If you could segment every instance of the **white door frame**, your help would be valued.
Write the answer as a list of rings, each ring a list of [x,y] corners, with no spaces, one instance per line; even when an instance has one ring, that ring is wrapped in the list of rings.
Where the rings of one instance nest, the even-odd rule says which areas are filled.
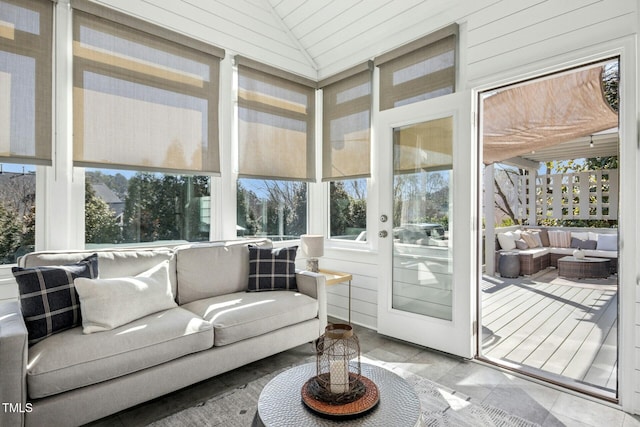
[[[620,57],[620,123],[619,127],[620,141],[619,166],[620,170],[619,243],[620,251],[618,255],[619,266],[618,277],[619,284],[618,349],[618,388],[619,404],[624,411],[632,413],[640,413],[640,400],[634,396],[640,392],[634,385],[638,377],[635,354],[636,350],[635,341],[636,334],[640,332],[640,327],[636,325],[636,307],[640,301],[640,296],[636,295],[636,285],[640,285],[640,265],[637,259],[640,237],[640,228],[637,223],[640,210],[640,143],[638,139],[637,68],[636,64],[637,48],[635,37],[626,37],[583,49],[578,49],[568,53],[532,63],[493,76],[489,79],[470,83],[476,104],[480,93],[490,89],[526,80],[616,56]]]

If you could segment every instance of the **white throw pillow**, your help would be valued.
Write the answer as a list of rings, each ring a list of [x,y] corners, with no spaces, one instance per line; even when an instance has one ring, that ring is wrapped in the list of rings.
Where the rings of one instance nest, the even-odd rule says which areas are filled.
[[[515,234],[510,232],[506,232],[508,233],[498,233],[497,237],[500,245],[501,249],[506,250],[512,250],[516,248],[515,240],[517,240]]]
[[[600,250],[611,251],[618,251],[617,242],[617,234],[599,234],[598,237],[596,250]]]
[[[79,295],[82,318],[83,333],[87,334],[95,332],[110,330],[153,313],[176,307],[177,305],[173,298],[169,277],[169,262],[165,261],[136,276],[102,279],[94,279],[78,278],[73,282]]]

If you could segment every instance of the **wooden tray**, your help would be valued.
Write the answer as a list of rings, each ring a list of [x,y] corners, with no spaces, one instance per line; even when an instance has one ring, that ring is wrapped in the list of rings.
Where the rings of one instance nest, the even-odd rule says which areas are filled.
[[[316,379],[312,378],[303,385],[301,392],[303,403],[311,410],[326,417],[347,418],[363,415],[375,407],[379,401],[379,392],[377,386],[368,378],[361,376],[360,379],[364,385],[366,390],[364,395],[353,402],[341,405],[332,405],[321,401],[314,398],[309,391],[309,384]]]

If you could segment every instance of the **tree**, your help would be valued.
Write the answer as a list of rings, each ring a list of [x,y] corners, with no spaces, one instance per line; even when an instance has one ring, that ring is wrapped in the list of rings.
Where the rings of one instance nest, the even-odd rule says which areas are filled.
[[[605,97],[610,106],[615,112],[619,112],[619,63],[617,60],[605,65],[602,77],[603,81],[602,81]]]
[[[193,241],[208,239],[208,230],[204,230],[201,215],[199,201],[210,193],[208,177],[198,177],[174,175],[162,175],[150,173],[137,173],[129,181],[123,216],[124,227],[123,232],[124,240],[128,242],[145,242],[161,240],[177,240],[181,239]]]
[[[109,207],[109,205],[97,196],[91,184],[90,180],[85,180],[85,243],[119,243],[121,239],[121,232],[113,211]]]
[[[253,208],[258,204],[258,198],[254,192],[246,189],[244,187],[240,181],[238,181],[237,192],[237,225],[244,228],[243,232],[238,235],[244,235],[255,236],[260,230],[260,224]]]
[[[0,235],[0,264],[12,263],[16,261],[16,252],[21,245],[22,235],[22,226],[19,218],[13,210],[6,209],[4,205],[0,202],[0,229],[2,232]]]
[[[346,228],[349,223],[349,210],[351,202],[350,198],[347,192],[343,181],[330,182],[330,236],[341,236],[346,234]]]
[[[518,198],[518,185],[516,184],[520,176],[524,175],[524,170],[520,169],[504,167],[495,169],[494,181],[495,197],[495,205],[496,209],[503,213],[513,224],[521,224],[522,220],[513,209],[516,204],[521,202]]]
[[[284,238],[288,236],[298,236],[306,232],[307,211],[306,206],[306,202],[307,186],[305,182],[287,181],[269,181],[265,180],[264,183],[268,196],[267,201],[267,216],[266,220],[267,227],[266,231],[269,236],[280,236]]]

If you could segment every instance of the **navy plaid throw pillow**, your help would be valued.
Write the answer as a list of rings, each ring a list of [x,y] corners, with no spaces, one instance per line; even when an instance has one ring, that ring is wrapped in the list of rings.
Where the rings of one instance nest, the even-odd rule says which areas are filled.
[[[284,290],[297,290],[295,271],[295,259],[297,250],[297,246],[271,249],[261,248],[254,246],[249,246],[249,276],[248,291],[253,292],[261,291]]]
[[[55,333],[81,325],[81,314],[79,298],[74,286],[74,279],[78,277],[97,278],[98,274],[98,257],[96,253],[77,263],[57,266],[44,266],[27,268],[13,267],[12,272],[18,285],[22,313],[28,333],[28,341],[31,345]]]

